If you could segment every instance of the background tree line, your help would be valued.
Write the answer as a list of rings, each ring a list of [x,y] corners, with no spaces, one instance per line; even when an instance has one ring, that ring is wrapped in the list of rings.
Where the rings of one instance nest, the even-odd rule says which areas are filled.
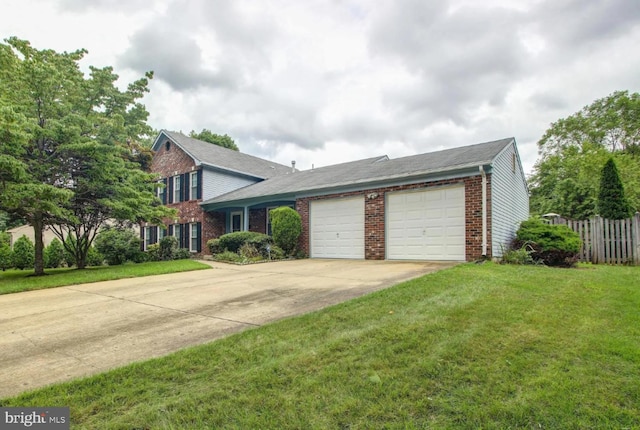
[[[531,193],[531,211],[535,214],[556,213],[570,219],[587,219],[597,214],[603,215],[608,214],[604,201],[613,202],[624,199],[626,204],[621,210],[627,216],[640,209],[640,94],[618,91],[606,97],[599,99],[572,115],[553,123],[538,142],[540,157],[529,180]],[[623,194],[601,191],[603,186],[608,187],[616,181],[615,175],[619,175],[620,183],[624,190]],[[603,171],[607,164],[607,172]]]

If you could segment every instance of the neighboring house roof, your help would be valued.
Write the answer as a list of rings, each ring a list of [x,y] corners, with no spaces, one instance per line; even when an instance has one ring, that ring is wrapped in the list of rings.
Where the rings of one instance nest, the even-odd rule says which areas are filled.
[[[153,151],[157,151],[165,142],[167,138],[174,144],[178,146],[194,160],[196,164],[233,172],[260,179],[264,179],[293,172],[292,167],[283,165],[226,148],[186,136],[180,133],[162,130],[152,146]]]
[[[299,194],[330,189],[402,180],[462,170],[481,165],[490,165],[496,156],[515,141],[513,137],[499,140],[424,154],[393,159],[383,156],[309,170],[296,172],[272,178],[228,193],[208,200],[202,203],[208,211],[235,203],[242,204],[249,200],[283,197],[289,197]]]

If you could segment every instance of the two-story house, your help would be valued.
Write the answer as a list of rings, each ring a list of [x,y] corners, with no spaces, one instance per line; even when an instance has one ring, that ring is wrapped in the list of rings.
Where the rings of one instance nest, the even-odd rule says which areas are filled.
[[[250,213],[238,210],[207,212],[201,206],[202,202],[275,176],[292,173],[292,167],[286,166],[189,137],[179,133],[162,130],[152,146],[154,154],[150,170],[161,175],[164,186],[158,190],[158,196],[165,205],[178,210],[178,218],[174,220],[167,220],[165,227],[146,225],[141,231],[144,247],[157,242],[165,235],[171,235],[176,237],[180,246],[196,253],[206,252],[206,241],[228,232],[247,230],[267,232],[268,223],[266,210],[254,210]]]
[[[248,230],[270,234],[269,209],[285,205],[295,208],[301,216],[303,228],[298,247],[313,258],[448,260],[467,261],[485,257],[498,257],[512,239],[520,221],[527,219],[529,212],[528,190],[515,140],[510,138],[395,159],[381,156],[303,171],[187,137],[179,133],[161,131],[153,146],[154,156],[151,170],[160,173],[166,186],[159,196],[167,205],[179,209],[179,219],[168,221],[165,229],[147,225],[142,231],[145,246],[155,242],[164,234],[176,235],[181,245],[195,252],[207,253],[206,241],[229,232]]]

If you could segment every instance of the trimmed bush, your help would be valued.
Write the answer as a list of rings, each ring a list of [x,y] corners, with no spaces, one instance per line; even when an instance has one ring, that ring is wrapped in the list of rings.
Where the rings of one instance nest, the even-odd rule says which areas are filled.
[[[177,249],[173,256],[173,260],[190,259],[191,257],[191,252],[186,248],[181,248]]]
[[[140,239],[133,229],[117,227],[105,227],[98,235],[95,240],[95,247],[104,257],[108,265],[120,265],[127,261],[131,261],[138,262],[143,261],[147,258],[140,250]]]
[[[236,232],[223,235],[218,238],[219,241],[216,245],[219,249],[237,253],[245,243],[249,243],[255,246],[259,250],[272,243],[272,239],[267,235],[260,233],[245,231],[241,232]]]
[[[17,239],[13,246],[13,266],[18,269],[22,270],[28,268],[33,268],[35,261],[35,250],[34,245],[28,237],[24,235]]]
[[[58,238],[54,238],[48,246],[44,250],[44,260],[46,268],[56,268],[60,267],[65,260],[65,255],[64,248],[62,242]]]
[[[282,248],[287,255],[293,255],[297,246],[299,237],[302,231],[302,223],[301,218],[297,211],[289,207],[280,207],[270,212],[270,217],[273,237],[275,244]]]
[[[522,249],[529,245],[532,251],[530,255],[533,260],[550,266],[571,267],[578,261],[578,255],[581,245],[581,241],[578,234],[565,225],[552,225],[545,223],[539,219],[532,219],[522,222],[516,234],[516,238],[512,244],[511,249]]]

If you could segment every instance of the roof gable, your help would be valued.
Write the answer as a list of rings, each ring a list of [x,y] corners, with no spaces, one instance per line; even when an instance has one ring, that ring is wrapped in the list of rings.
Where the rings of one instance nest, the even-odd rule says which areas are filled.
[[[216,145],[186,136],[180,133],[162,130],[153,144],[152,148],[155,152],[168,140],[182,149],[187,155],[193,159],[196,164],[227,171],[260,179],[264,179],[292,172],[292,167],[273,162]]]

